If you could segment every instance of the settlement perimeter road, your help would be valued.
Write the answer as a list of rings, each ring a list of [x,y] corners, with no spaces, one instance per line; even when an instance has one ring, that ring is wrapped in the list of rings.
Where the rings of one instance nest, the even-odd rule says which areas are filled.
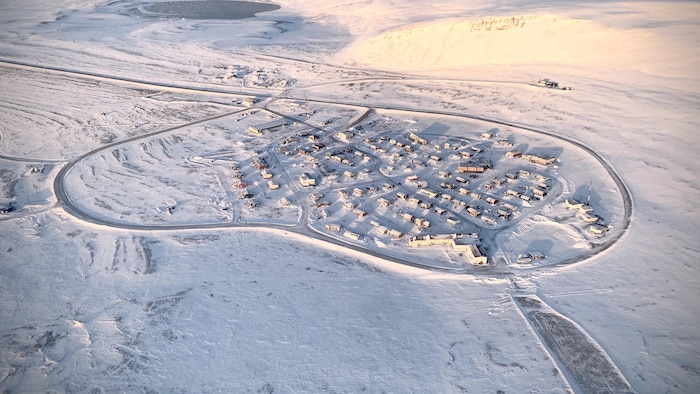
[[[97,217],[80,209],[69,197],[65,189],[65,178],[72,168],[86,158],[117,146],[233,115],[251,109],[245,108],[225,113],[108,144],[83,154],[67,163],[59,172],[54,180],[54,190],[58,203],[68,213],[84,221],[105,226],[130,230],[143,231],[218,229],[240,227],[259,228],[263,224],[245,223],[227,223],[168,225],[148,225],[126,224]],[[582,149],[596,159],[606,170],[616,184],[622,195],[624,207],[624,215],[621,227],[614,236],[602,243],[597,245],[587,253],[543,267],[548,268],[555,266],[569,264],[590,258],[608,249],[624,235],[630,226],[633,209],[631,194],[627,186],[608,161],[586,144],[547,130],[512,122],[475,115],[440,110],[420,109],[402,106],[382,105],[376,103],[370,106],[371,110],[382,109],[409,112],[420,114],[433,114],[471,119],[541,134],[558,139]],[[183,90],[201,93],[228,94],[234,96],[249,94],[260,95],[260,92],[232,92],[220,89],[181,86],[143,81],[115,76],[93,74],[85,72],[0,60],[0,64],[4,63],[16,67],[66,74],[78,77],[142,85],[154,88]],[[265,223],[264,227],[303,234],[336,245],[400,264],[437,271],[465,273],[464,269],[454,269],[439,267],[389,256],[313,231],[306,223],[288,226]],[[358,103],[291,97],[282,93],[285,99],[304,100],[324,104],[341,104],[359,107],[368,107]],[[470,271],[469,274],[480,273],[491,275],[510,274],[487,268],[479,271]],[[13,156],[5,159],[14,160]]]

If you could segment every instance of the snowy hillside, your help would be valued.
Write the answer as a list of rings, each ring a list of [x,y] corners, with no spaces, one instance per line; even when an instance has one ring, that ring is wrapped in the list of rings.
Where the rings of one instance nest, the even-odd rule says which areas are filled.
[[[698,49],[677,42],[654,29],[642,28],[614,28],[595,21],[569,18],[564,15],[541,14],[537,15],[518,15],[502,17],[436,20],[400,27],[367,39],[360,40],[344,50],[341,56],[357,63],[373,67],[422,73],[446,69],[463,70],[467,67],[490,65],[527,65],[531,69],[554,66],[566,67],[569,72],[584,73],[602,69],[624,69],[664,75],[679,76],[698,68]]]
[[[700,143],[700,5],[695,2],[615,2],[443,1],[429,5],[413,0],[281,0],[253,18],[199,19],[195,16],[223,14],[215,1],[152,4],[131,0],[4,1],[0,19],[0,389],[9,393],[62,392],[289,393],[293,392],[700,393],[700,252],[696,146]],[[449,150],[458,145],[497,168],[469,179],[476,204],[497,211],[481,199],[490,193],[515,205],[515,219],[490,226],[470,217],[457,202],[433,201],[466,219],[450,228],[436,208],[411,211],[434,221],[429,230],[478,227],[491,265],[472,268],[463,255],[445,247],[409,248],[407,235],[394,239],[369,221],[401,225],[407,234],[426,234],[400,216],[408,206],[395,191],[419,188],[407,180],[415,173],[433,182],[440,170],[457,167]],[[491,185],[497,175],[521,167],[518,197],[537,189],[535,174],[551,183],[539,188],[557,196],[528,204]],[[563,201],[576,196],[596,209],[609,235],[592,235]],[[557,152],[553,167],[508,160],[504,153],[515,149]],[[364,239],[323,233],[329,220],[364,234]],[[310,171],[320,182],[316,189],[299,186],[300,175]],[[249,127],[282,120],[282,128],[253,134]],[[536,83],[548,77],[573,90],[551,89]],[[432,139],[429,145],[407,143],[409,132]],[[538,256],[520,265],[519,250]],[[378,207],[379,196],[392,198],[392,207]],[[468,194],[440,190],[450,200]],[[262,163],[274,178],[262,181]],[[413,148],[399,151],[397,140]]]

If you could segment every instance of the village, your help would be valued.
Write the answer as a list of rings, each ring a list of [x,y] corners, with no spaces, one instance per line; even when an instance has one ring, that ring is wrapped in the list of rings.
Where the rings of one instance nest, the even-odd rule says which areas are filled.
[[[564,182],[557,170],[559,159],[550,153],[556,151],[546,147],[529,146],[527,139],[515,132],[496,129],[463,129],[442,133],[433,133],[429,126],[421,130],[414,125],[375,112],[356,117],[354,122],[326,113],[327,119],[318,117],[320,111],[307,108],[304,102],[295,101],[275,109],[263,122],[248,120],[237,150],[204,157],[225,166],[226,180],[234,197],[224,209],[230,212],[234,221],[267,222],[291,223],[300,221],[312,231],[364,248],[378,250],[389,255],[409,251],[417,256],[444,255],[453,263],[487,267],[492,262],[493,236],[553,203],[563,206],[587,237],[602,237],[608,229],[605,222],[586,202],[579,202],[571,195],[562,195]],[[511,252],[506,260],[515,264],[530,264],[548,257],[539,250],[520,250]],[[254,106],[256,101],[250,100],[243,105]]]

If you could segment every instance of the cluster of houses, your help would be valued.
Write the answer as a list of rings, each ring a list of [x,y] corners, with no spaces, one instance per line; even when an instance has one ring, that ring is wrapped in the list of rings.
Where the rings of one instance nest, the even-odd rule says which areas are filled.
[[[344,228],[339,224],[333,223],[328,224],[324,224],[324,228],[326,231],[338,233],[347,238],[354,240],[358,240],[362,239],[362,234],[357,233]],[[394,239],[398,239],[403,238],[404,234],[396,229],[392,229],[381,224],[376,221],[372,220],[370,223],[376,232],[381,235],[389,235]]]
[[[582,203],[568,197],[565,201],[565,205],[568,210],[574,210],[578,211],[580,220],[589,225],[588,228],[589,232],[596,235],[602,235],[607,231],[607,227],[604,224],[601,218],[594,213],[594,209],[589,205]]]
[[[543,200],[547,195],[549,188],[546,177],[536,174],[537,182],[515,181],[520,177],[530,177],[529,171],[522,169],[504,174],[482,184],[469,187],[470,181],[466,178],[479,178],[493,168],[485,153],[492,148],[504,148],[506,158],[521,158],[537,165],[548,166],[556,162],[556,157],[531,153],[526,154],[512,148],[513,144],[506,139],[496,139],[493,131],[480,134],[483,141],[474,144],[455,138],[435,144],[416,132],[409,132],[401,136],[381,136],[362,140],[369,149],[358,147],[353,143],[362,128],[364,124],[353,128],[328,134],[307,132],[279,138],[280,152],[290,156],[295,150],[315,170],[298,174],[298,183],[304,188],[314,188],[322,180],[332,176],[333,181],[352,185],[360,175],[367,175],[372,168],[357,170],[361,163],[367,163],[378,158],[386,163],[386,167],[380,167],[384,174],[390,176],[394,168],[401,166],[405,172],[416,174],[407,177],[405,185],[396,194],[396,198],[404,201],[393,211],[407,224],[412,223],[414,231],[422,234],[428,227],[439,231],[462,227],[462,220],[474,218],[490,226],[498,225],[499,220],[508,221],[519,214],[520,206],[528,206],[532,199]],[[479,247],[451,234],[415,235],[408,240],[408,247],[448,246],[457,252],[465,254],[473,265],[486,265],[489,261]],[[346,199],[351,193],[355,197],[361,197],[369,191],[378,191],[374,186],[350,187],[339,192],[345,201],[341,205],[349,212],[353,212],[358,218],[365,217],[376,207],[388,207],[396,203],[387,195],[373,200],[377,205],[369,208],[360,202]],[[395,229],[386,221],[370,220],[370,231],[397,239],[404,237],[401,222],[394,223]],[[274,132],[289,124],[283,117],[269,122],[248,126],[248,131],[255,134]],[[364,237],[363,230],[343,228],[340,224],[329,223],[324,226],[326,231],[336,232],[346,238],[357,241]],[[280,187],[263,159],[256,158],[252,161],[271,191]],[[330,206],[329,200],[322,200],[319,193],[310,193],[312,205],[318,207],[321,218],[330,216],[325,207]],[[592,211],[582,212],[581,220],[590,223],[590,232],[605,231]],[[387,182],[382,188],[386,191],[396,186]],[[240,180],[235,184],[245,190],[245,183]],[[308,139],[308,143],[302,142],[302,138]],[[424,172],[431,173],[426,178]]]

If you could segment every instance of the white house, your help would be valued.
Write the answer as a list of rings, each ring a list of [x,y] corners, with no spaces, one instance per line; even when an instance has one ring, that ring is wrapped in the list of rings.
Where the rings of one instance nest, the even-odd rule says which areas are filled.
[[[316,186],[316,180],[307,173],[302,173],[300,176],[299,180],[301,185],[305,187],[314,186]]]
[[[286,125],[286,119],[280,118],[269,122],[256,125],[252,125],[248,126],[248,131],[255,134],[261,134],[266,131],[274,131]]]

